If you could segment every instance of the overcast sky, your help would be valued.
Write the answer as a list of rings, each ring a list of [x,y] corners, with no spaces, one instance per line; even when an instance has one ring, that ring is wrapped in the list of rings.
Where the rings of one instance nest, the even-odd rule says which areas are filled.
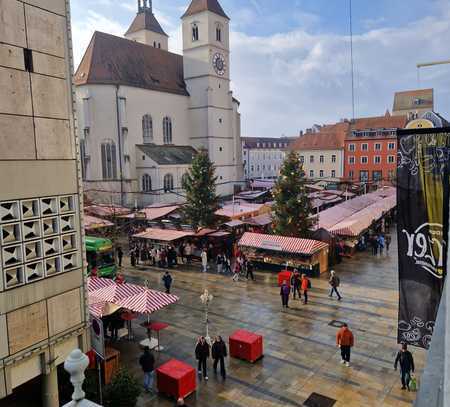
[[[242,135],[272,137],[297,135],[299,131],[314,124],[332,123],[351,116],[351,90],[349,24],[349,0],[220,0],[222,6],[231,19],[231,73],[234,96],[241,101]],[[450,59],[450,0],[353,0],[356,116],[382,115],[388,109],[392,109],[394,91],[414,89],[418,87],[416,62]],[[74,54],[77,65],[95,30],[122,36],[133,19],[137,8],[137,0],[71,0]],[[182,53],[181,40],[180,17],[188,6],[189,0],[153,0],[154,13],[170,38],[169,48],[173,52]],[[433,87],[435,91],[435,110],[450,119],[450,64],[421,70],[421,87]]]

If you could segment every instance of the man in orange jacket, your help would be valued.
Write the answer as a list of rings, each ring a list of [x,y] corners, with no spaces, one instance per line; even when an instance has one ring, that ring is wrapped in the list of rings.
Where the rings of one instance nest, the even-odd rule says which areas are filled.
[[[341,358],[342,356],[341,364],[345,364],[348,368],[350,365],[350,361],[351,349],[354,345],[354,338],[352,332],[348,328],[348,324],[344,323],[342,328],[337,332],[336,339],[337,346],[341,348]]]

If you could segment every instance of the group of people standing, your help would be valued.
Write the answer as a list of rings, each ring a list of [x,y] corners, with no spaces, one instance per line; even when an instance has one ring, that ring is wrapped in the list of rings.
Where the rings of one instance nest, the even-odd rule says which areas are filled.
[[[289,285],[287,280],[283,281],[283,282],[280,288],[280,294],[283,308],[289,308],[289,300],[292,286],[293,299],[295,300],[297,294],[299,300],[302,300],[302,292],[304,297],[303,302],[306,305],[308,302],[308,292],[311,287],[311,282],[305,273],[300,275],[299,270],[295,269],[291,277]]]
[[[157,266],[160,268],[171,268],[177,264],[177,258],[178,256],[176,250],[173,246],[164,247],[160,248],[155,246],[151,246],[143,245],[136,244],[130,248],[130,261],[132,266],[134,267],[139,264],[139,262],[145,263],[146,262],[150,262],[153,266]]]
[[[391,236],[389,235],[380,234],[378,235],[374,235],[369,237],[368,240],[370,246],[372,250],[372,254],[375,256],[379,254],[383,255],[384,248],[385,250],[386,248],[386,253],[388,253],[390,248],[391,240]]]

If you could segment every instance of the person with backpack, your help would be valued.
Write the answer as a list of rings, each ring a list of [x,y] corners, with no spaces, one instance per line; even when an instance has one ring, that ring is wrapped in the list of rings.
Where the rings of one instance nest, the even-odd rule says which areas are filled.
[[[338,301],[341,301],[342,298],[340,294],[337,289],[338,288],[340,284],[340,280],[338,276],[336,276],[334,269],[333,271],[332,269],[331,274],[329,281],[329,285],[331,286],[331,290],[329,296],[329,297],[333,297],[333,293],[336,293],[338,297]]]
[[[415,371],[414,361],[411,352],[408,351],[407,344],[402,344],[401,349],[397,354],[394,364],[394,369],[397,370],[397,366],[400,365],[400,372],[401,376],[402,390],[408,389],[409,392],[410,390],[411,372]]]
[[[311,287],[311,283],[306,274],[302,274],[301,279],[301,289],[303,290],[304,300],[304,304],[307,305],[308,301],[308,292]]]
[[[291,284],[293,288],[293,298],[295,301],[296,297],[296,292],[298,295],[298,299],[301,300],[301,298],[302,298],[300,289],[301,285],[301,277],[297,269],[295,269],[292,275],[291,280]]]
[[[149,347],[145,346],[143,355],[139,358],[139,364],[140,364],[144,374],[144,388],[146,392],[151,392],[153,387],[154,375],[154,371],[155,359]]]
[[[283,281],[283,282],[280,289],[280,294],[282,302],[282,307],[285,308],[289,308],[288,304],[289,302],[290,288],[287,283],[287,281]]]

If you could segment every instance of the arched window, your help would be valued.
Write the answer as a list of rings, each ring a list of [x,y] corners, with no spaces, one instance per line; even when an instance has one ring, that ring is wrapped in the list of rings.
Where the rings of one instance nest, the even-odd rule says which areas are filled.
[[[116,145],[112,140],[108,140],[101,144],[101,151],[102,173],[103,179],[117,179],[117,170],[116,149]]]
[[[217,23],[216,28],[216,41],[218,42],[222,42],[222,29],[220,23]]]
[[[150,192],[152,189],[152,183],[150,175],[146,174],[144,174],[142,178],[142,191],[146,192]]]
[[[199,40],[199,30],[197,24],[193,24],[192,27],[192,41],[194,42]]]
[[[164,177],[164,192],[168,192],[173,190],[174,188],[174,182],[173,175],[171,174],[166,174]]]
[[[172,144],[172,121],[170,117],[165,117],[163,120],[163,140],[164,144]]]
[[[147,114],[143,116],[142,121],[143,142],[145,144],[151,143],[153,140],[153,124],[151,115]]]

